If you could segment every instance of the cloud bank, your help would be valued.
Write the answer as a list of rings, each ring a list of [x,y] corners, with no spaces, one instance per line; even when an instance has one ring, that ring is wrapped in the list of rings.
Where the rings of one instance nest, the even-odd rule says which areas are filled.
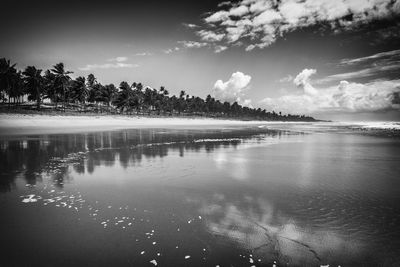
[[[245,44],[245,50],[250,51],[256,48],[264,48],[275,42],[277,38],[287,33],[297,29],[322,24],[329,25],[333,31],[350,30],[356,27],[376,20],[380,20],[400,15],[400,0],[334,0],[306,0],[302,1],[296,0],[242,0],[238,2],[225,2],[218,6],[223,9],[208,14],[204,19],[204,24],[203,28],[196,31],[197,35],[205,42],[222,42],[233,45],[241,45]]]
[[[259,102],[262,106],[269,110],[281,111],[287,113],[316,114],[334,112],[370,112],[392,110],[400,110],[400,106],[397,102],[398,95],[400,91],[400,79],[394,80],[377,80],[364,83],[349,82],[344,80],[339,82],[337,85],[325,88],[316,88],[312,85],[310,77],[317,72],[315,69],[305,69],[299,73],[293,81],[294,84],[302,89],[302,93],[287,95],[276,98],[265,98]]]
[[[223,102],[227,101],[231,103],[236,102],[243,105],[247,106],[251,105],[251,101],[247,99],[243,99],[245,91],[249,86],[252,77],[241,72],[237,71],[231,75],[228,81],[224,82],[221,80],[216,81],[214,85],[213,92],[215,98]]]

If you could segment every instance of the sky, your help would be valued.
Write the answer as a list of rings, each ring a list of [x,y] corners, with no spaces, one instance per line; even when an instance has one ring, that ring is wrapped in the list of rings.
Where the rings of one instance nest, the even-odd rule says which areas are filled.
[[[209,94],[222,101],[237,102],[243,105],[285,113],[310,115],[321,119],[344,120],[400,120],[400,0],[293,0],[183,1],[116,1],[15,1],[3,0],[0,21],[0,56],[9,59],[21,69],[31,65],[45,70],[62,61],[68,70],[73,71],[73,77],[84,76],[93,73],[101,83],[139,82],[154,88],[164,86],[173,94],[178,94],[182,90],[191,95],[205,97]]]

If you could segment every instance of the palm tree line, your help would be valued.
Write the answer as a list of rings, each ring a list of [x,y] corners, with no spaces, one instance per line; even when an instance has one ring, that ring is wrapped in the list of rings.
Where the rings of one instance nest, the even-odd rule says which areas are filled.
[[[125,81],[120,82],[118,88],[113,84],[102,85],[92,73],[86,77],[80,76],[75,79],[71,78],[72,71],[66,70],[63,63],[57,63],[52,69],[44,71],[33,66],[28,66],[22,71],[16,70],[16,64],[11,64],[9,59],[0,58],[0,101],[7,103],[10,110],[12,101],[14,107],[21,105],[25,95],[29,101],[34,102],[37,110],[51,106],[54,110],[88,112],[93,112],[135,115],[194,116],[227,117],[266,120],[283,120],[298,121],[315,120],[311,117],[300,115],[283,115],[274,111],[270,112],[260,108],[251,108],[243,106],[237,103],[222,102],[209,95],[204,99],[199,97],[189,96],[183,89],[178,96],[171,95],[165,87],[161,86],[159,90],[135,82],[131,85]],[[44,100],[50,102],[45,105]]]

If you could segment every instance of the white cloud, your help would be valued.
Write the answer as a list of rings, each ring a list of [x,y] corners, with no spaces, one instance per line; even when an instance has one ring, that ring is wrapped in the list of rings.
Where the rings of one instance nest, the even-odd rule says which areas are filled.
[[[223,34],[216,33],[212,31],[205,30],[201,30],[197,32],[197,33],[202,40],[204,41],[213,42],[217,42],[222,40],[225,36],[225,34],[221,33]]]
[[[114,62],[124,62],[128,60],[128,57],[120,56],[121,57],[112,58],[107,60],[107,61]]]
[[[224,1],[220,3],[219,2],[218,7],[220,7],[229,5],[232,3],[229,1]]]
[[[215,46],[214,51],[216,52],[214,53],[219,53],[226,50],[228,47],[226,46]]]
[[[340,61],[340,65],[353,65],[363,63],[370,61],[374,61],[386,58],[391,59],[396,58],[397,60],[400,55],[400,50],[391,50],[393,51],[389,51],[377,53],[373,55],[358,58],[348,59],[343,59]]]
[[[208,23],[212,23],[219,22],[228,18],[229,18],[229,12],[225,11],[218,11],[209,16],[210,17],[205,18],[205,21]]]
[[[190,29],[198,28],[199,26],[195,24],[189,23],[182,23],[183,25],[184,26]]]
[[[179,47],[175,47],[173,48],[169,48],[162,51],[166,54],[169,54],[180,50],[180,48]]]
[[[233,3],[224,3],[224,10],[217,11],[208,15],[204,20],[208,29],[202,31],[207,31],[210,36],[212,31],[215,35],[220,35],[225,34],[228,43],[236,43],[245,41],[247,51],[251,51],[255,48],[263,48],[275,42],[278,37],[283,35],[288,32],[304,27],[313,26],[322,23],[329,23],[334,31],[343,30],[350,30],[362,24],[368,23],[374,20],[378,20],[388,18],[396,14],[400,14],[400,0],[395,1],[391,0],[354,0],[350,1],[346,0],[302,0],[304,1],[292,0],[273,1],[265,0],[243,0]],[[213,42],[213,39],[207,40],[206,38],[202,40]]]
[[[208,45],[209,44],[204,42],[188,41],[178,41],[179,44],[181,44],[186,48],[199,48],[204,47]]]
[[[135,56],[149,56],[154,55],[152,53],[148,52],[143,52],[141,53],[136,53]]]
[[[316,73],[316,70],[314,69],[305,69],[297,75],[294,79],[293,82],[296,86],[304,88],[303,89],[305,94],[310,95],[315,95],[317,94],[317,90],[310,84],[310,76]]]
[[[286,113],[307,114],[316,114],[338,112],[369,112],[389,110],[400,110],[400,105],[394,102],[396,92],[400,92],[400,80],[378,80],[366,83],[359,83],[342,81],[337,85],[325,88],[314,88],[311,83],[310,78],[316,71],[312,69],[304,69],[294,80],[294,84],[303,88],[303,94],[290,94],[275,98],[265,98],[259,102],[262,106],[270,110],[281,111]]]
[[[248,88],[251,80],[251,76],[250,76],[238,71],[238,72],[233,73],[228,81],[224,82],[221,80],[216,81],[213,90],[215,98],[223,102],[226,101],[232,103],[236,101],[240,104],[245,104],[249,105],[250,104],[249,100],[244,100],[243,98],[245,90]]]
[[[289,75],[286,76],[280,79],[279,78],[279,82],[283,83],[288,82],[294,81],[293,80],[293,76],[289,74]]]
[[[245,107],[253,108],[252,104],[252,100],[248,99],[244,99],[243,101],[240,100],[238,101],[240,105],[244,106]]]
[[[270,24],[275,21],[278,21],[282,19],[282,17],[279,12],[276,11],[271,9],[267,9],[260,14],[255,17],[254,16],[253,23],[255,27],[262,25],[269,24]]]
[[[84,67],[79,68],[80,70],[85,71],[89,71],[95,69],[103,69],[122,68],[132,68],[140,66],[136,64],[124,63],[120,62],[116,62],[117,63],[94,64],[89,64]]]
[[[231,8],[229,12],[230,17],[231,16],[235,16],[239,17],[244,15],[248,13],[249,11],[248,7],[244,5],[239,5],[239,6]]]
[[[358,78],[362,78],[369,77],[380,74],[385,73],[387,73],[400,70],[400,63],[391,64],[389,63],[391,65],[382,65],[384,66],[379,65],[355,71],[331,75],[316,81],[317,84],[321,84],[340,80],[346,80]]]

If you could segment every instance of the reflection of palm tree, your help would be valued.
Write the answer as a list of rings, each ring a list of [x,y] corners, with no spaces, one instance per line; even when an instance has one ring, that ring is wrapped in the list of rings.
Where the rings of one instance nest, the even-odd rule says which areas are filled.
[[[54,65],[52,70],[51,70],[55,75],[55,80],[56,88],[60,89],[61,92],[63,97],[63,107],[65,113],[66,101],[66,92],[68,88],[69,82],[71,78],[68,74],[74,73],[73,72],[65,70],[64,65],[63,63],[59,63],[55,65]]]
[[[61,181],[68,175],[68,167],[64,165],[66,157],[69,162],[82,171],[86,168],[89,172],[94,171],[95,167],[104,164],[113,165],[114,161],[119,160],[122,166],[129,166],[128,162],[137,163],[144,158],[166,157],[170,151],[180,151],[180,155],[184,156],[185,151],[198,151],[203,150],[209,152],[220,147],[237,146],[243,140],[255,138],[259,140],[259,134],[267,135],[271,137],[277,137],[281,132],[256,128],[253,132],[246,129],[229,131],[222,133],[227,140],[221,139],[221,132],[216,131],[208,132],[201,131],[195,132],[182,132],[174,134],[157,134],[155,130],[145,130],[141,129],[121,131],[115,131],[104,133],[77,134],[63,135],[58,138],[50,138],[48,143],[43,142],[38,139],[28,141],[27,146],[23,146],[23,140],[0,140],[0,159],[0,169],[4,174],[5,179],[0,179],[0,191],[9,190],[10,186],[22,171],[29,182],[39,177],[35,173],[44,171],[54,175],[54,180]],[[70,159],[71,154],[87,150],[94,151],[99,148],[106,148],[93,153],[82,155],[78,154]],[[53,168],[54,164],[49,164],[50,160],[58,163],[61,159],[63,167],[57,168],[56,173]],[[206,140],[208,139],[217,139],[214,141],[194,142],[194,140]],[[145,144],[154,144],[149,146]]]
[[[43,78],[41,75],[42,70],[38,69],[37,69],[33,66],[28,66],[23,73],[25,82],[26,89],[28,94],[28,100],[34,100],[36,101],[37,109],[40,110],[40,105],[42,97],[43,83]]]

